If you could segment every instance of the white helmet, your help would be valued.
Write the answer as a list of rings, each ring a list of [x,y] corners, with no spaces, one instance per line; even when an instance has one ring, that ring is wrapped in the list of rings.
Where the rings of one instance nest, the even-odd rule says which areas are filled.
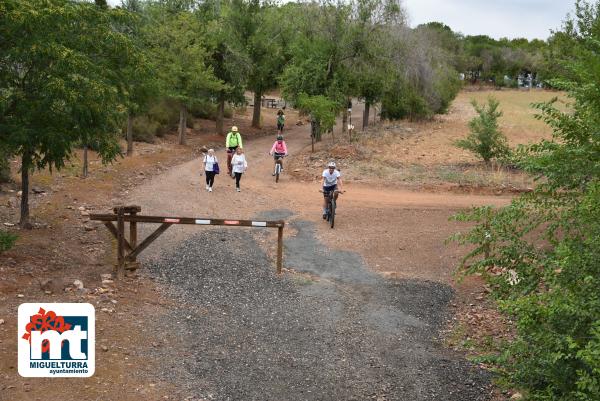
[[[331,167],[335,168],[336,166],[335,162],[334,161],[330,161],[332,162],[329,162],[327,166],[328,168]]]

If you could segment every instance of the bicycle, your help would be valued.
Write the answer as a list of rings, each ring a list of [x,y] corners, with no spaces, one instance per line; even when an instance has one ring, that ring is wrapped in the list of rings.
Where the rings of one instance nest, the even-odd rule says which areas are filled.
[[[324,192],[323,190],[319,190],[319,192],[324,193],[327,197],[327,214],[326,219],[330,224],[330,226],[333,230],[335,221],[336,206],[337,198],[339,194],[343,193],[343,191],[339,191],[337,190]]]
[[[275,182],[278,183],[279,179],[279,177],[283,168],[282,163],[283,155],[276,155],[275,158]]]

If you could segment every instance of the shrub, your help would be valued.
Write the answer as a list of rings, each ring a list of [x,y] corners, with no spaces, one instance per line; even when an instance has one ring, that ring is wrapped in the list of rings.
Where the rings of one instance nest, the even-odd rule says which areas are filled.
[[[18,237],[17,235],[1,230],[0,231],[0,252],[3,252],[12,248],[14,244]]]
[[[159,122],[153,120],[147,115],[140,116],[134,117],[132,126],[133,130],[133,139],[136,141],[151,143],[153,143],[158,133],[161,126]]]
[[[412,120],[418,120],[430,117],[433,113],[427,102],[411,85],[407,85],[401,82],[397,82],[390,90],[385,93],[382,99],[382,118],[391,119],[399,119],[408,118]]]
[[[193,103],[189,110],[190,115],[196,118],[206,119],[215,121],[217,116],[217,105],[209,100],[201,100]],[[226,103],[224,111],[224,118],[231,118],[233,114],[232,107]]]
[[[0,182],[11,182],[10,160],[10,155],[6,152],[2,150],[0,150]]]
[[[507,155],[509,151],[506,137],[500,132],[497,119],[503,114],[498,109],[499,103],[495,98],[489,97],[487,106],[479,106],[477,102],[473,99],[472,104],[479,115],[469,122],[470,133],[467,138],[456,141],[455,145],[460,148],[470,151],[480,157],[488,164],[492,158],[501,158]]]

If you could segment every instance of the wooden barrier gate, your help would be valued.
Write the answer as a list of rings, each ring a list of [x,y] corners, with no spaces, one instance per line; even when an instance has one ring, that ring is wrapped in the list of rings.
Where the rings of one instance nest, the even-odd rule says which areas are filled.
[[[90,220],[102,221],[117,240],[117,259],[116,272],[118,277],[123,278],[126,267],[132,270],[138,268],[137,256],[173,224],[210,225],[248,227],[257,227],[278,228],[277,273],[281,275],[283,252],[283,229],[285,224],[283,220],[273,221],[235,220],[175,217],[145,216],[138,215],[141,211],[141,206],[123,206],[113,208],[113,214],[90,214]],[[150,223],[161,224],[157,229],[139,244],[137,236],[137,223]],[[129,222],[129,242],[125,237],[125,222]],[[117,223],[116,228],[113,222]]]

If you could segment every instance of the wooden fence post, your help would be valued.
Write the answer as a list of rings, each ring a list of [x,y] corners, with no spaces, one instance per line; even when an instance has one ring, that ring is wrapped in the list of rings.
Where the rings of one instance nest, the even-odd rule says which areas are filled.
[[[281,274],[282,270],[283,245],[283,226],[279,226],[281,227],[278,227],[278,240],[277,261],[277,274]]]
[[[124,214],[124,210],[121,206],[117,212],[117,230],[118,238],[117,236],[118,247],[117,251],[118,253],[117,276],[120,279],[122,279],[124,275],[125,265],[125,229]]]

